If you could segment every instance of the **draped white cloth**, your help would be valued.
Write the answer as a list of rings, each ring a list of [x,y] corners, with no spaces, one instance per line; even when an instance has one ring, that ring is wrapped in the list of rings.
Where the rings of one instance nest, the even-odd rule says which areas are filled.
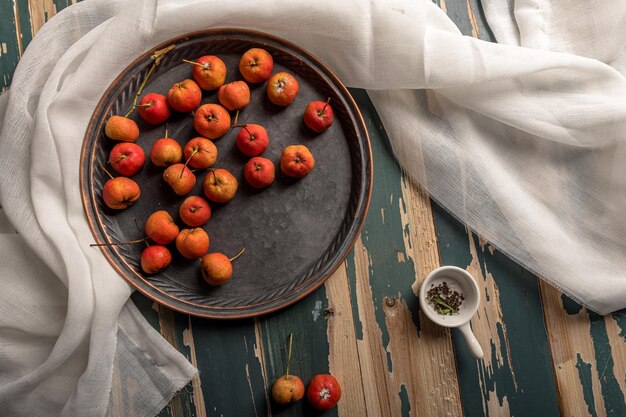
[[[6,416],[102,416],[115,410],[126,416],[153,416],[197,371],[155,332],[128,301],[130,289],[90,244],[93,239],[86,224],[79,192],[79,154],[86,125],[99,98],[118,73],[139,54],[172,37],[203,28],[238,27],[260,30],[290,39],[323,59],[348,86],[367,88],[388,133],[398,161],[445,208],[520,263],[596,311],[605,313],[626,307],[626,93],[624,46],[626,39],[626,3],[573,0],[484,0],[484,11],[499,44],[464,37],[443,12],[427,0],[206,1],[90,0],[65,9],[47,23],[29,45],[17,68],[9,91],[0,97],[0,245],[0,411]],[[131,399],[119,384],[132,379],[139,384]]]

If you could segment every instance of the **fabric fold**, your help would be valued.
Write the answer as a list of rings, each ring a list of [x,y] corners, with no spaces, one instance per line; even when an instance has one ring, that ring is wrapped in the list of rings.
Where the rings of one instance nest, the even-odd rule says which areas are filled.
[[[92,238],[83,213],[78,180],[80,150],[86,126],[101,95],[120,72],[138,55],[175,36],[202,29],[237,27],[267,32],[288,39],[313,53],[332,68],[348,87],[366,88],[383,122],[399,164],[443,207],[519,263],[600,314],[626,307],[626,152],[625,6],[578,0],[484,1],[484,11],[499,44],[465,37],[438,7],[428,0],[260,1],[208,3],[200,0],[128,1],[88,0],[64,10],[47,23],[29,45],[16,70],[10,90],[0,97],[0,201],[10,225],[1,228],[0,257],[12,259],[0,267],[0,305],[16,305],[0,326],[0,408],[15,416],[58,415],[103,416],[107,411],[140,416],[153,414],[197,371],[155,332],[128,301],[130,289],[91,244]],[[131,380],[139,383],[141,393],[130,400],[122,387]]]

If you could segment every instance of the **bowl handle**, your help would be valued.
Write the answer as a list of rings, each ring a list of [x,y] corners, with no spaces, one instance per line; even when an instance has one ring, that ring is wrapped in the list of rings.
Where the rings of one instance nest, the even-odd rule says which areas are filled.
[[[483,358],[484,353],[478,341],[472,331],[470,325],[469,321],[458,328],[464,336],[466,344],[474,358],[479,359]]]

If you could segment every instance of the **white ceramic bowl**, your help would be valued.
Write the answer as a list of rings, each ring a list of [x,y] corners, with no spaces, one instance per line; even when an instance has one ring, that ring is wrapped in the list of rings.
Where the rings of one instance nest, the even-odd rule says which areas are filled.
[[[445,327],[458,328],[463,335],[468,347],[475,358],[483,358],[483,350],[471,330],[470,321],[473,316],[476,312],[480,303],[480,294],[478,286],[473,277],[466,271],[460,268],[453,266],[443,266],[432,271],[425,279],[420,288],[419,295],[420,305],[424,313],[429,319],[435,323]],[[464,299],[459,309],[459,314],[445,315],[438,314],[426,300],[427,292],[433,285],[437,285],[445,281],[451,290],[455,290],[463,294]]]

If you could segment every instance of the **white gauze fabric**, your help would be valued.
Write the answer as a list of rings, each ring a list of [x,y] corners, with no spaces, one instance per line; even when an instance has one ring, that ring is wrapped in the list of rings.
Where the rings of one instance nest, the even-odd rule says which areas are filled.
[[[626,307],[626,221],[626,80],[623,75],[626,5],[588,1],[484,1],[485,14],[500,45],[464,37],[442,11],[427,0],[266,1],[254,0],[231,2],[90,0],[59,12],[33,39],[17,68],[10,90],[0,97],[0,199],[7,221],[0,221],[0,280],[0,409],[8,416],[102,416],[107,413],[130,416],[153,416],[197,371],[154,332],[128,300],[130,289],[90,244],[93,240],[83,214],[78,183],[79,155],[85,129],[94,107],[109,84],[137,55],[176,35],[205,28],[239,27],[264,31],[287,38],[319,56],[348,86],[366,88],[380,115],[400,164],[444,207],[513,258],[596,311],[605,313]],[[139,388],[131,399],[123,387],[132,379]]]

